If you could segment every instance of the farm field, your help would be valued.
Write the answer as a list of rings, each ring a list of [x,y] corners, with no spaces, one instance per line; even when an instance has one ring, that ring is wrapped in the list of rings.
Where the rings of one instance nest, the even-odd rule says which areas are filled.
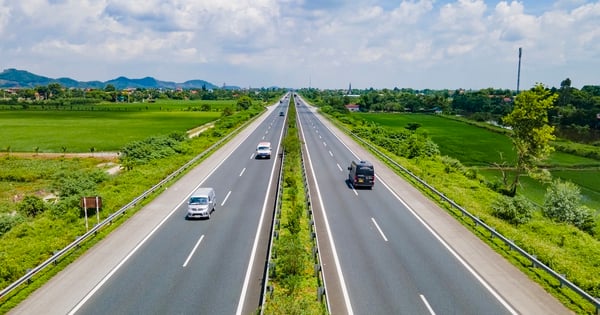
[[[510,138],[504,135],[458,121],[434,115],[420,114],[352,113],[368,121],[373,121],[385,127],[401,129],[411,123],[417,123],[422,126],[416,132],[425,133],[438,145],[442,155],[446,155],[460,160],[463,165],[478,169],[478,173],[490,180],[496,180],[500,178],[500,172],[489,168],[496,163],[502,163],[501,154],[509,165],[514,163],[515,155]],[[582,203],[600,212],[600,161],[561,152],[554,152],[544,164],[549,167],[553,176],[573,182],[581,187]],[[546,185],[524,177],[521,192],[537,203],[542,203],[546,189]]]
[[[114,104],[102,104],[93,106],[93,110],[4,110],[0,112],[0,149],[5,152],[52,152],[56,153],[71,152],[80,152],[101,151],[117,151],[128,143],[156,135],[168,134],[174,132],[184,132],[220,118],[221,112],[213,110],[235,105],[235,101],[199,101],[195,102],[179,101],[165,101],[153,103]],[[204,112],[199,110],[203,103],[211,105],[211,111]]]

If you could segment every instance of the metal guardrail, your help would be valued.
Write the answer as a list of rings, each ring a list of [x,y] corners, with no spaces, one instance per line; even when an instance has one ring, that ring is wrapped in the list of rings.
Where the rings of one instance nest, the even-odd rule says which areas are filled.
[[[318,301],[322,302],[325,296],[325,301],[326,309],[330,310],[329,300],[327,299],[327,295],[326,288],[322,271],[320,250],[317,232],[315,225],[315,221],[313,213],[312,203],[310,189],[307,176],[304,158],[304,154],[301,154],[302,168],[302,174],[304,187],[306,194],[307,214],[309,218],[311,235],[313,240],[315,244],[312,249],[312,253],[314,262],[314,271],[320,285],[317,289],[317,297]]]
[[[401,170],[449,204],[460,211],[462,215],[470,218],[476,226],[480,226],[489,232],[491,238],[497,238],[501,240],[508,246],[510,250],[514,250],[529,260],[534,268],[540,268],[557,280],[558,280],[561,286],[565,286],[596,307],[596,315],[600,315],[600,299],[594,297],[570,281],[562,274],[560,274],[546,265],[535,257],[517,245],[511,240],[499,233],[492,227],[489,226],[472,214],[439,191],[398,163],[386,155],[373,145],[355,134],[343,126],[338,125],[338,127],[345,129],[347,133],[368,147],[372,151],[396,167]]]
[[[68,245],[64,248],[56,252],[52,256],[42,263],[29,271],[23,276],[0,291],[0,298],[4,297],[13,290],[26,282],[30,281],[32,277],[50,265],[57,262],[60,258],[71,250],[77,247],[91,236],[96,234],[99,230],[107,225],[112,224],[113,220],[144,199],[153,193],[158,189],[186,170],[200,159],[218,147],[223,143],[227,141],[255,119],[251,119],[212,145],[206,150],[199,154],[155,185],[100,222],[87,232]]]
[[[266,301],[267,293],[273,293],[273,287],[269,283],[269,278],[270,272],[274,267],[272,260],[273,241],[278,238],[278,232],[280,225],[280,220],[283,191],[283,181],[282,183],[285,158],[285,154],[282,149],[281,157],[281,161],[278,180],[277,191],[275,206],[275,212],[273,219],[270,236],[267,257],[267,263],[264,272],[263,279],[264,279],[263,283],[261,303],[260,312],[261,315],[264,314],[264,306]]]

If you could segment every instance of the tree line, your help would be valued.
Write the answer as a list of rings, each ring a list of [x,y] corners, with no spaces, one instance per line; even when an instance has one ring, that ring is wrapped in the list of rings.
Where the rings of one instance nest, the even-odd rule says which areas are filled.
[[[58,83],[51,83],[45,86],[39,86],[32,88],[24,88],[4,90],[0,99],[0,105],[19,105],[25,107],[32,104],[47,105],[84,105],[102,102],[120,102],[124,103],[143,102],[150,102],[161,99],[184,100],[231,100],[243,96],[247,96],[253,100],[262,101],[268,101],[277,98],[287,90],[278,88],[264,88],[248,90],[224,89],[209,89],[205,87],[194,89],[169,89],[147,88],[136,88],[121,90],[116,89],[114,85],[108,83],[103,89],[85,88],[67,88]]]
[[[514,110],[516,91],[490,88],[478,90],[466,90],[462,89],[454,90],[417,90],[405,88],[400,88],[376,90],[372,88],[364,90],[353,89],[349,95],[348,91],[340,90],[321,91],[316,89],[305,89],[300,92],[314,103],[320,106],[328,106],[341,112],[347,112],[345,105],[352,104],[359,104],[360,111],[389,112],[407,112],[442,113],[452,115],[460,115],[476,121],[492,121],[503,125],[503,118]],[[567,78],[561,82],[560,87],[543,87],[552,95],[557,95],[551,107],[547,110],[549,123],[556,128],[555,132],[557,136],[579,142],[588,143],[600,142],[600,85],[586,85],[579,89],[572,87],[571,80]]]

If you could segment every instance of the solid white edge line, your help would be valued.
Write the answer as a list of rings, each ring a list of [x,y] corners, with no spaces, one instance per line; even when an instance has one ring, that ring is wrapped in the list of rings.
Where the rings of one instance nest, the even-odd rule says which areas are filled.
[[[458,255],[427,223],[410,207],[382,180],[380,178],[379,181],[414,215],[426,228],[466,269],[496,298],[510,313],[515,315],[520,314],[512,308],[509,303],[504,300],[479,274]],[[329,129],[333,136],[337,138],[356,158],[359,158],[329,127],[324,124],[325,128]]]
[[[221,160],[202,180],[197,186],[195,186],[185,198],[171,210],[171,212],[156,225],[130,252],[97,284],[71,309],[68,313],[70,315],[75,314],[119,269],[145,244],[162,225],[166,222],[193,193],[197,189],[214,173],[233,152],[234,150],[228,154],[226,158]]]
[[[423,294],[420,294],[420,297],[422,301],[430,313],[432,315],[436,315],[436,314],[428,302],[426,298]]]
[[[312,176],[315,178],[315,187],[320,206],[323,212],[324,221],[330,244],[334,261],[338,275],[340,279],[340,283],[348,315],[354,315],[346,284],[341,267],[335,244],[323,202],[314,171],[314,170],[306,142],[304,140],[304,146],[305,146],[308,159],[307,159],[310,166]],[[304,138],[304,134],[301,122],[299,125],[303,138]],[[329,299],[328,294],[326,294],[326,298]]]
[[[259,237],[259,233],[262,228],[268,200],[268,196],[271,189],[273,178],[275,173],[275,169],[276,163],[273,163],[273,165],[266,193],[264,200],[263,206],[259,220],[259,224],[257,228],[252,249],[245,277],[236,312],[236,315],[241,315],[243,309],[245,298],[247,292],[250,279],[250,276],[254,262],[258,245]],[[279,140],[279,144],[281,144],[284,128],[282,128],[280,133]],[[279,145],[275,156],[279,156],[279,150],[280,146]]]
[[[226,196],[221,204],[222,207],[224,204],[225,204],[231,193],[231,191],[229,191],[226,195]]]
[[[374,218],[372,217],[371,219],[373,223],[377,229],[384,240],[386,243],[388,240],[387,238],[379,226]]]
[[[185,268],[191,259],[193,255],[202,241],[204,237],[204,233],[199,239],[195,245],[190,253],[182,266],[183,267]]]
[[[246,169],[247,168],[243,168],[239,175],[240,178],[244,173]]]

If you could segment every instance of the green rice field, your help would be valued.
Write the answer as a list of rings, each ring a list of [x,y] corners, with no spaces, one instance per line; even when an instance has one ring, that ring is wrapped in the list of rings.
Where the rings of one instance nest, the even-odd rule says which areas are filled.
[[[235,106],[235,101],[161,101],[155,103],[105,104],[61,110],[38,110],[34,109],[22,110],[0,110],[0,150],[4,152],[52,152],[56,153],[71,152],[80,152],[101,151],[117,151],[129,142],[145,139],[150,136],[168,134],[174,132],[184,132],[220,118],[222,108],[229,106]],[[211,106],[211,111],[204,112],[199,110],[201,106],[206,103]]]
[[[373,121],[385,127],[401,129],[411,123],[417,123],[421,125],[416,132],[425,133],[439,146],[442,155],[446,155],[460,160],[463,165],[478,168],[478,173],[490,180],[500,180],[500,171],[489,169],[496,163],[502,163],[501,155],[508,165],[514,165],[515,155],[510,138],[505,135],[459,121],[435,115],[417,114],[360,113],[352,113],[355,115],[369,121]],[[583,204],[600,211],[600,161],[561,152],[554,152],[544,163],[555,177],[570,181],[580,186]],[[524,176],[518,191],[537,203],[542,203],[548,186]]]

